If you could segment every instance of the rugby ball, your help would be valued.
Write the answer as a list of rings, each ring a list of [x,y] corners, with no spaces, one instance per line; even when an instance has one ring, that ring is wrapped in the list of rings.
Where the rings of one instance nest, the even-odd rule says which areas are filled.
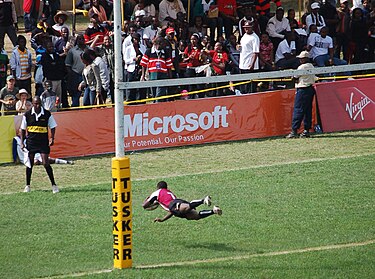
[[[158,202],[157,202],[155,202],[149,206],[144,209],[150,211],[157,209],[155,208],[158,208],[159,204]]]

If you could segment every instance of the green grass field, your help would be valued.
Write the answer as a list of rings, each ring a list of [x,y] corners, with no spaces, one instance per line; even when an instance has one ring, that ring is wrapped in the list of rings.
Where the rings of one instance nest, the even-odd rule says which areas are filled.
[[[290,140],[279,138],[158,150],[129,154],[132,171],[133,215],[133,269],[113,270],[112,248],[111,161],[110,155],[76,159],[76,165],[53,165],[56,178],[62,192],[53,196],[43,167],[38,166],[34,169],[31,194],[23,193],[25,167],[18,165],[0,165],[0,278],[250,278],[375,278],[375,140],[375,130],[353,132],[323,134],[310,139]],[[221,206],[224,212],[222,216],[213,216],[197,222],[174,218],[164,223],[152,223],[153,219],[166,214],[159,208],[152,212],[142,210],[141,203],[155,188],[156,181],[166,180],[177,196],[186,199],[198,199],[210,193],[214,204]]]

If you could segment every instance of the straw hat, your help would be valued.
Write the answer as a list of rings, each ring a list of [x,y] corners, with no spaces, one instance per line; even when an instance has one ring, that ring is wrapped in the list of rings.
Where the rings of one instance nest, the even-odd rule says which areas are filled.
[[[64,18],[64,22],[67,21],[68,17],[68,14],[67,13],[63,11],[59,11],[54,17],[54,21],[57,23],[58,22],[58,18],[60,17]]]
[[[26,89],[20,89],[18,93],[16,94],[16,98],[19,99],[21,99],[21,95],[25,94],[27,95],[27,99],[31,98],[31,96],[27,91]]]

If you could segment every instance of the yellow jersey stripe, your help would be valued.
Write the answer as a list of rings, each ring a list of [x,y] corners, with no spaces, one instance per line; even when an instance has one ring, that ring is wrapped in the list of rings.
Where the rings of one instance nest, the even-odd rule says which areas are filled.
[[[28,132],[39,133],[48,133],[48,129],[47,127],[37,126],[28,126],[27,129]]]

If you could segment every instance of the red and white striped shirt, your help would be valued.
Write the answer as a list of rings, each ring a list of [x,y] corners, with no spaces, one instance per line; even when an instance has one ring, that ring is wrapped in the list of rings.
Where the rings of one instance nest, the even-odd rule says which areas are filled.
[[[168,69],[171,69],[173,65],[172,61],[168,54],[168,53],[163,50],[156,50],[153,46],[151,49],[147,49],[141,60],[140,65],[145,68],[148,68],[150,74],[151,73],[163,73],[167,74],[168,73]]]

